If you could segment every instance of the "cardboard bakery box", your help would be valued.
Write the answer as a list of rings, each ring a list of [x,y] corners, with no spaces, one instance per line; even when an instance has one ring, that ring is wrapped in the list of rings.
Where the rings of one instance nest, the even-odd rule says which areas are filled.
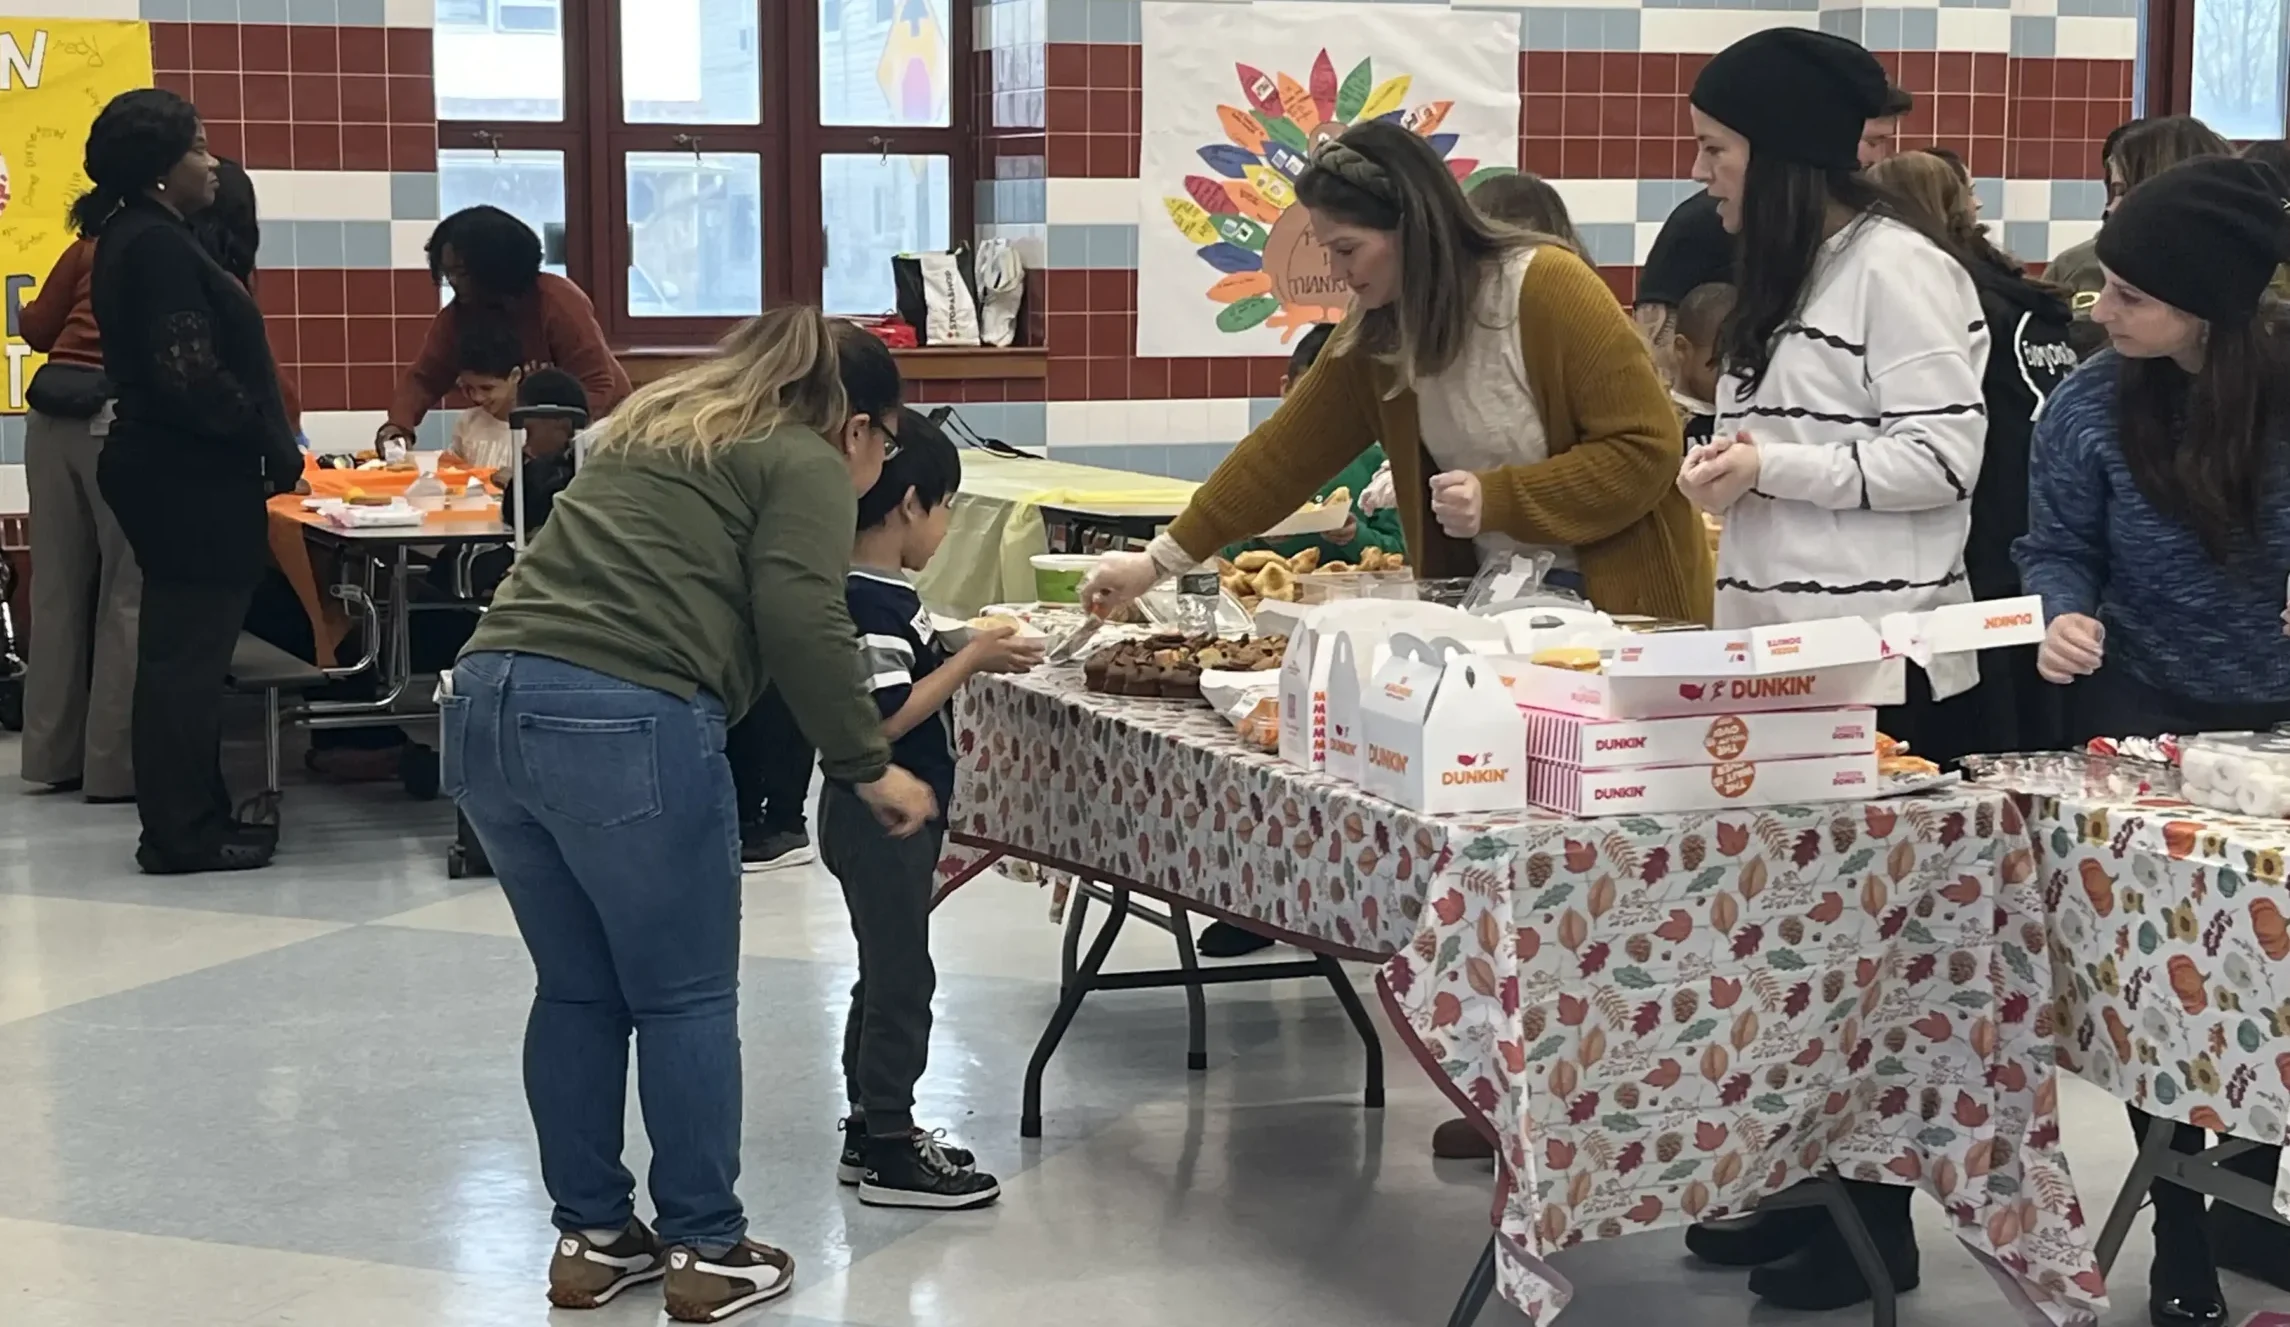
[[[2045,634],[2045,620],[2040,595],[1976,601],[1910,614],[1889,614],[1880,625],[1889,652],[1925,662],[1930,656],[2041,643]]]
[[[1450,643],[1435,646],[1409,638],[1378,668],[1360,700],[1362,751],[1360,783],[1364,791],[1429,815],[1524,809],[1527,792],[1524,719],[1488,659],[1459,651]]]
[[[1307,770],[1321,770],[1325,765],[1327,690],[1338,636],[1353,637],[1352,659],[1357,681],[1363,683],[1389,656],[1389,640],[1402,632],[1425,638],[1447,637],[1471,645],[1500,650],[1505,639],[1500,627],[1457,609],[1416,601],[1354,600],[1315,606],[1294,623],[1280,676],[1280,753],[1284,760]]]
[[[1856,754],[1759,761],[1740,760],[1701,765],[1593,770],[1543,761],[1532,762],[1529,774],[1529,796],[1534,805],[1578,816],[1681,813],[1748,807],[1865,799],[1877,791],[1877,758],[1872,748]]]
[[[1544,710],[1526,710],[1529,758],[1592,770],[1852,755],[1875,750],[1877,726],[1874,709],[1862,707],[1646,719],[1598,720]]]

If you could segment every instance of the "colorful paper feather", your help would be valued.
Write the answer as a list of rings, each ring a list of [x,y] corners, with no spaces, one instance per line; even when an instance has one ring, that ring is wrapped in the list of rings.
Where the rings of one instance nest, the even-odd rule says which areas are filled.
[[[1276,77],[1283,114],[1307,134],[1322,122],[1317,106],[1307,89],[1285,72]]]
[[[1232,211],[1233,203],[1224,184],[1202,176],[1188,175],[1183,182],[1188,194],[1209,214]]]
[[[1241,180],[1250,168],[1258,166],[1260,154],[1242,149],[1231,144],[1213,143],[1199,148],[1199,155],[1210,168],[1229,179]]]
[[[1344,77],[1339,91],[1335,119],[1347,123],[1357,122],[1361,108],[1365,103],[1373,84],[1372,61],[1364,59]]]
[[[1245,97],[1259,112],[1269,115],[1281,115],[1282,111],[1276,83],[1261,71],[1245,64],[1236,64],[1240,85]]]
[[[1428,137],[1436,131],[1454,105],[1453,100],[1443,100],[1420,107],[1409,114],[1405,121],[1408,127],[1420,135]]]
[[[1269,228],[1250,218],[1227,213],[1212,215],[1211,220],[1221,238],[1226,242],[1261,254],[1269,235]]]
[[[1256,296],[1269,296],[1271,291],[1271,277],[1260,270],[1228,275],[1220,278],[1206,292],[1209,299],[1220,304],[1229,304]]]
[[[1412,76],[1403,74],[1394,77],[1376,86],[1359,112],[1359,119],[1375,119],[1400,108],[1412,81]]]
[[[1216,325],[1221,332],[1231,333],[1246,331],[1262,324],[1281,309],[1280,301],[1269,293],[1247,298],[1226,306],[1216,315]]]
[[[1190,200],[1173,197],[1164,197],[1164,205],[1174,223],[1187,240],[1196,244],[1212,244],[1218,236],[1206,210]]]
[[[1277,211],[1283,211],[1296,201],[1293,185],[1290,179],[1267,166],[1252,164],[1243,171],[1246,181],[1267,205]]]
[[[1221,125],[1233,143],[1253,156],[1262,156],[1266,140],[1262,126],[1252,115],[1240,109],[1220,104],[1217,109]]]
[[[1257,252],[1228,243],[1219,242],[1207,245],[1198,250],[1199,256],[1212,267],[1221,272],[1234,273],[1260,271],[1263,265],[1261,255]]]

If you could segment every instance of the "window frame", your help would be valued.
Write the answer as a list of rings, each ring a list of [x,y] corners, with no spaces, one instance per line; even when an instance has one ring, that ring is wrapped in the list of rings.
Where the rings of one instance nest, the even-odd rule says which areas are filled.
[[[2145,0],[2146,50],[2145,108],[2149,116],[2192,114],[2198,0]],[[2277,137],[2290,138],[2290,93],[2284,96],[2284,124],[2278,127]],[[2290,81],[2290,33],[2286,33],[2283,66],[2286,81]]]
[[[560,30],[565,65],[563,115],[558,121],[439,119],[440,151],[544,151],[562,154],[566,193],[565,268],[572,279],[590,294],[609,344],[621,350],[678,350],[709,346],[741,319],[730,317],[637,317],[631,313],[627,274],[632,254],[627,220],[627,162],[629,152],[752,153],[760,158],[763,307],[820,301],[827,248],[822,219],[821,170],[827,155],[885,153],[945,156],[950,187],[948,234],[958,244],[973,235],[975,158],[971,0],[938,0],[948,32],[949,122],[945,127],[824,124],[820,109],[821,0],[756,0],[760,80],[758,124],[629,123],[625,118],[618,41],[623,0],[562,0]],[[883,310],[828,310],[832,313],[878,313]]]

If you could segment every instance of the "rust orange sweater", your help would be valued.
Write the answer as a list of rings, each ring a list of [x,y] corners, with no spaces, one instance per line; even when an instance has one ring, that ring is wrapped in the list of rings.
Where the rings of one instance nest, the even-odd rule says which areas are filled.
[[[1714,577],[1702,523],[1674,485],[1683,453],[1679,422],[1642,339],[1597,273],[1567,250],[1547,246],[1527,267],[1520,289],[1519,325],[1529,383],[1550,444],[1548,460],[1483,472],[1484,528],[1530,543],[1572,545],[1591,601],[1603,610],[1701,622],[1710,620]],[[1390,461],[1411,563],[1425,576],[1469,576],[1477,565],[1471,542],[1446,537],[1429,511],[1429,460],[1419,438],[1416,395],[1397,389],[1393,368],[1355,350],[1330,350],[1266,422],[1248,435],[1201,488],[1168,533],[1190,556],[1202,559],[1281,520],[1369,445],[1381,440]]]

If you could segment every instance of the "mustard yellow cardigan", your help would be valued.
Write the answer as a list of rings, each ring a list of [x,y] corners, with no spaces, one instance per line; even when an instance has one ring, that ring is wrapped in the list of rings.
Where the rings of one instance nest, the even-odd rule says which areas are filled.
[[[1715,576],[1702,522],[1675,486],[1683,449],[1679,422],[1642,339],[1597,273],[1567,249],[1546,245],[1527,266],[1521,286],[1518,323],[1529,383],[1550,445],[1546,461],[1482,472],[1483,528],[1532,544],[1572,546],[1591,602],[1603,610],[1701,622],[1710,620]],[[1395,371],[1361,352],[1330,352],[1303,378],[1273,416],[1240,442],[1168,530],[1175,543],[1199,560],[1279,522],[1371,444],[1381,441],[1390,461],[1411,563],[1422,576],[1470,576],[1477,567],[1472,544],[1445,536],[1430,513],[1428,478],[1434,467],[1420,441],[1416,395],[1395,390]]]

